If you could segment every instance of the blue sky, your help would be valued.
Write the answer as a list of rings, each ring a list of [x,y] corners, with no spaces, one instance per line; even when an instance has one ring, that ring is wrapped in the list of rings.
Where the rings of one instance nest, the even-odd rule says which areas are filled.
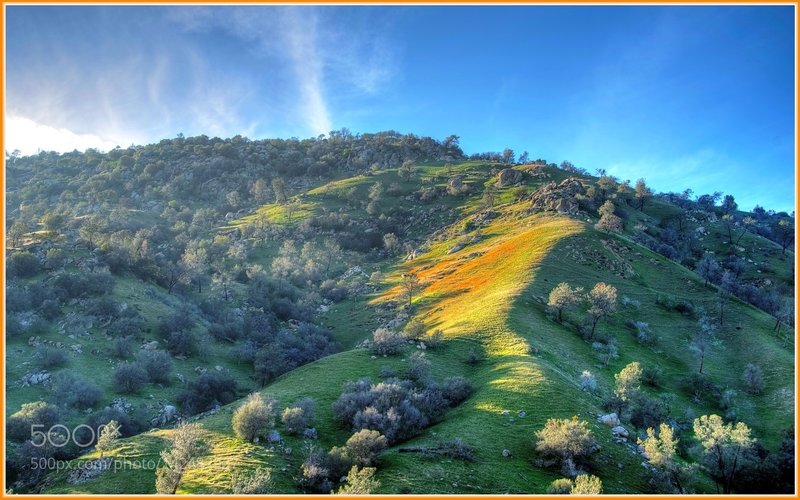
[[[734,195],[743,209],[756,205],[791,211],[794,205],[794,8],[790,6],[457,6],[385,6],[379,7],[275,6],[6,6],[6,151],[66,150],[148,143],[178,135],[270,137],[311,137],[345,127],[356,133],[391,129],[439,138],[457,134],[466,153],[512,148],[555,162],[566,160],[592,171],[601,167],[624,179],[643,177],[657,190],[723,191]]]

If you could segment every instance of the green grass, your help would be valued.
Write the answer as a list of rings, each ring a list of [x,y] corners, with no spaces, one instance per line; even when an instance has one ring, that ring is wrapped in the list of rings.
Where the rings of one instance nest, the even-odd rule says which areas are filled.
[[[387,301],[400,300],[399,274],[414,270],[421,278],[422,288],[414,300],[414,313],[430,330],[442,330],[446,340],[441,350],[427,351],[436,378],[463,374],[476,388],[470,399],[447,413],[444,420],[385,453],[378,472],[382,493],[545,493],[548,483],[562,476],[557,467],[535,467],[534,434],[550,418],[578,417],[587,421],[602,447],[592,462],[592,473],[601,478],[606,493],[645,493],[650,491],[641,458],[632,445],[615,444],[608,429],[596,422],[604,397],[612,391],[614,374],[632,360],[663,369],[663,386],[643,389],[652,396],[674,394],[671,417],[682,420],[689,414],[721,413],[714,400],[693,401],[683,382],[686,376],[697,370],[697,360],[687,347],[697,321],[656,305],[657,296],[666,294],[700,304],[710,313],[715,310],[715,289],[704,286],[694,273],[633,242],[627,235],[611,236],[596,232],[590,223],[566,217],[529,213],[525,202],[513,203],[510,187],[499,190],[497,211],[500,216],[480,229],[481,238],[456,252],[447,253],[461,237],[462,223],[480,209],[480,191],[503,166],[471,162],[453,166],[448,175],[436,164],[418,167],[419,181],[403,184],[393,170],[332,182],[303,196],[304,217],[327,210],[343,210],[357,218],[367,217],[362,207],[349,206],[339,194],[353,188],[364,193],[377,178],[386,183],[400,182],[403,194],[423,185],[445,185],[450,174],[460,174],[477,187],[469,197],[443,197],[430,205],[438,211],[457,209],[461,219],[438,218],[430,227],[414,228],[419,238],[447,219],[449,226],[428,244],[427,252],[408,262],[384,261],[362,266],[368,274],[379,269],[386,277],[376,291],[337,304],[319,317],[347,350],[286,373],[261,391],[280,400],[281,408],[305,396],[317,400],[318,447],[341,446],[351,433],[333,424],[330,405],[339,396],[343,383],[367,376],[375,380],[384,365],[403,373],[413,346],[397,357],[372,357],[367,351],[353,348],[394,312],[377,312]],[[720,386],[737,390],[737,412],[766,447],[774,448],[793,421],[793,349],[771,335],[772,319],[764,313],[738,301],[731,301],[720,333],[721,345],[707,357],[706,372]],[[304,449],[311,444],[299,438],[285,436],[291,455],[269,445],[246,443],[234,437],[229,421],[238,402],[203,420],[213,453],[197,462],[185,476],[178,493],[212,493],[229,491],[229,469],[271,466],[277,491],[294,493]],[[616,287],[620,295],[640,302],[640,307],[619,305],[618,312],[598,325],[599,335],[616,337],[620,356],[604,367],[590,343],[581,339],[575,328],[584,318],[581,307],[567,312],[563,324],[547,318],[544,303],[550,290],[562,280],[588,289],[601,280]],[[124,493],[153,492],[154,471],[137,470],[131,474],[109,473],[75,488],[57,476],[47,493]],[[476,463],[397,452],[400,447],[424,446],[458,436],[476,449]],[[170,430],[160,430],[124,440],[112,455],[122,458],[148,457],[156,460]],[[741,372],[750,361],[763,367],[768,385],[762,395],[750,396],[742,389]],[[671,213],[669,205],[653,201],[641,211],[629,209],[629,225],[641,220],[653,224]],[[647,321],[660,340],[653,348],[640,345],[624,323],[628,320]],[[783,281],[793,276],[793,271],[773,251],[764,265]],[[601,388],[596,395],[580,391],[578,379],[583,370],[593,371]],[[563,171],[544,169],[550,178],[525,180],[529,188],[568,177]],[[745,236],[743,243],[774,250],[773,245],[760,238]],[[269,244],[253,260],[266,263],[276,251]],[[297,223],[281,220],[278,206],[263,208],[276,223]],[[704,475],[697,486],[700,492],[713,493],[713,483]],[[481,353],[482,361],[474,366],[465,364],[470,349]],[[402,205],[401,199],[387,199],[386,209]],[[689,433],[680,438],[691,442]]]

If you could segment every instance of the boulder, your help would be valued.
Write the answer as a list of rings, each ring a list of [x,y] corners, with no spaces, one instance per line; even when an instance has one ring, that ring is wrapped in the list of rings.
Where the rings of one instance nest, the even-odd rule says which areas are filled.
[[[503,449],[501,453],[503,457],[509,458],[512,454],[511,451],[507,449]]]
[[[616,427],[620,425],[620,421],[618,416],[615,412],[605,415],[598,417],[598,422],[602,423],[612,428]]]
[[[281,437],[280,433],[276,430],[272,430],[267,434],[267,439],[269,443],[277,443],[281,442]]]
[[[456,194],[460,193],[464,191],[463,176],[461,175],[455,175],[448,180],[447,188],[448,192],[452,194]]]
[[[523,180],[523,172],[516,170],[512,168],[507,168],[500,171],[496,185],[498,187],[504,187],[516,184]]]
[[[628,431],[622,426],[621,425],[617,425],[611,429],[612,432],[615,437],[627,438],[629,435]]]

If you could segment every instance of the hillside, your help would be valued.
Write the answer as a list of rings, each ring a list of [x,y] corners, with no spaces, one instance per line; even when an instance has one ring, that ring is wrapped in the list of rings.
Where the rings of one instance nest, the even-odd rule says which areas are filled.
[[[794,423],[794,355],[793,312],[786,309],[794,287],[793,247],[780,239],[780,221],[792,221],[786,214],[749,213],[672,194],[654,195],[609,178],[541,162],[512,166],[485,160],[419,157],[415,165],[393,158],[357,175],[343,165],[324,177],[302,176],[282,196],[280,183],[264,182],[274,190],[274,202],[261,204],[255,194],[234,214],[225,207],[206,214],[178,192],[154,214],[144,202],[112,213],[113,198],[63,213],[60,227],[22,231],[9,254],[17,305],[7,308],[21,330],[7,335],[7,418],[27,402],[41,400],[60,408],[60,418],[72,427],[94,417],[127,418],[131,437],[120,438],[107,454],[127,466],[76,484],[65,470],[37,476],[30,471],[28,487],[46,493],[155,493],[155,469],[141,465],[159,459],[176,421],[151,422],[170,405],[185,419],[201,422],[209,449],[182,477],[178,493],[231,492],[230,471],[270,467],[274,492],[305,492],[301,468],[313,445],[325,451],[344,444],[355,430],[338,423],[332,407],[348,381],[402,378],[422,352],[429,363],[430,381],[465,376],[473,392],[409,438],[394,442],[382,454],[376,475],[381,493],[545,493],[551,482],[564,476],[561,466],[535,449],[536,434],[550,418],[586,420],[600,448],[581,467],[602,480],[604,493],[660,492],[634,442],[663,421],[672,426],[680,439],[679,463],[701,462],[691,426],[697,416],[715,414],[746,423],[764,451],[734,485],[741,491],[765,486],[752,476],[777,465],[763,457],[781,454],[784,434]],[[316,401],[315,440],[287,434],[278,420],[281,443],[250,443],[235,436],[230,420],[242,397],[255,390],[278,400],[279,410],[307,396]],[[573,304],[558,320],[547,304],[550,292],[562,281],[588,292],[600,281],[616,288],[616,311],[598,321],[591,339],[584,328],[587,304]],[[113,374],[151,345],[168,354],[173,367],[166,381],[144,381],[137,389],[122,393]],[[637,402],[624,407],[622,423],[631,436],[623,442],[597,419],[615,409],[615,374],[634,361],[646,371]],[[425,324],[419,340],[405,342],[399,355],[375,355],[369,346],[378,327],[401,332],[414,319]],[[84,406],[53,397],[62,371],[96,381],[101,395]],[[222,400],[199,401],[191,386],[207,372],[234,381]],[[44,355],[44,345],[69,352],[66,360],[45,370],[52,381],[25,386],[20,383]],[[703,377],[693,377],[701,360],[691,346],[703,317],[716,328],[703,359]],[[474,450],[473,462],[421,451],[458,439]],[[44,293],[80,273],[102,282],[63,297]],[[609,199],[621,228],[597,229],[598,210]],[[749,363],[761,368],[764,383],[758,392],[744,385],[742,374]],[[30,176],[18,184],[18,195],[55,196]],[[86,219],[110,214],[133,227],[93,229]],[[696,472],[695,491],[716,492],[711,469]],[[62,457],[75,464],[100,457],[97,451],[74,449]],[[133,352],[116,355],[124,327],[132,328]],[[20,254],[34,255],[40,262],[27,272]],[[583,372],[590,371],[597,386],[586,391]],[[52,267],[53,249],[62,251],[63,264]],[[47,300],[59,304],[51,319],[45,312]],[[112,172],[125,178],[126,164],[120,160]],[[123,409],[101,409],[124,397]],[[31,201],[17,212],[41,210]],[[717,265],[700,266],[705,255]],[[22,455],[24,442],[10,446]]]

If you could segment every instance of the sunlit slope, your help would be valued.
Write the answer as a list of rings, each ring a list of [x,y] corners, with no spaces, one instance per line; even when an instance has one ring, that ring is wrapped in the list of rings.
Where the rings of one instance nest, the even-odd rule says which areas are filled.
[[[472,397],[445,415],[445,420],[386,452],[377,474],[383,493],[544,493],[549,482],[561,476],[558,467],[542,467],[534,451],[534,433],[550,418],[578,417],[588,421],[603,449],[596,454],[590,471],[601,478],[606,493],[640,493],[650,491],[640,456],[632,446],[614,443],[608,428],[595,422],[604,398],[613,390],[614,374],[633,360],[663,370],[659,387],[643,387],[648,396],[670,400],[669,419],[685,426],[696,415],[725,412],[710,395],[695,399],[685,380],[698,369],[697,357],[688,348],[698,320],[657,305],[659,295],[692,302],[715,319],[718,308],[716,288],[705,285],[695,274],[624,237],[597,232],[589,222],[563,216],[530,214],[526,201],[495,207],[496,218],[469,234],[471,242],[458,251],[451,250],[464,235],[434,242],[415,259],[387,268],[383,292],[345,307],[373,313],[390,301],[402,302],[400,275],[415,272],[422,283],[413,300],[413,315],[424,322],[429,332],[441,330],[446,341],[441,350],[427,350],[435,379],[459,374],[468,377],[476,389]],[[726,304],[716,346],[707,357],[704,371],[720,388],[736,390],[735,411],[762,443],[773,449],[793,420],[794,348],[771,335],[772,317],[735,299]],[[234,438],[229,419],[238,402],[203,420],[213,451],[187,473],[178,493],[228,493],[230,468],[271,466],[277,492],[298,492],[295,486],[307,441],[285,436],[291,454]],[[334,426],[329,405],[339,396],[343,382],[369,377],[376,381],[383,366],[404,374],[412,346],[399,357],[373,358],[366,350],[356,349],[331,356],[290,372],[262,390],[286,405],[308,395],[317,400],[317,427],[321,440],[313,442],[326,449],[343,444],[351,431]],[[615,315],[598,324],[598,335],[616,337],[619,355],[606,366],[590,343],[581,339],[576,326],[583,320],[586,305],[576,306],[561,325],[545,316],[545,301],[550,290],[562,280],[589,289],[601,280],[616,287],[621,301]],[[155,471],[137,471],[130,482],[121,473],[107,474],[78,486],[69,485],[59,476],[47,492],[133,493],[154,491]],[[470,463],[444,458],[428,458],[399,449],[426,446],[457,437],[475,448],[478,461]],[[148,457],[157,460],[167,429],[122,441],[116,456]],[[741,379],[746,363],[761,365],[767,381],[764,393],[755,397],[744,392]],[[651,347],[637,342],[627,321],[646,321],[660,340]],[[354,324],[336,324],[336,333],[356,344],[373,333]],[[306,200],[311,210],[333,203],[336,184],[331,190],[312,193]],[[583,369],[595,373],[599,387],[597,396],[580,390],[578,380]],[[475,367],[465,363],[471,349],[483,357]],[[371,179],[357,182],[343,181],[343,187],[363,189]],[[702,493],[715,491],[706,477],[697,486]],[[681,439],[692,442],[688,430]]]

